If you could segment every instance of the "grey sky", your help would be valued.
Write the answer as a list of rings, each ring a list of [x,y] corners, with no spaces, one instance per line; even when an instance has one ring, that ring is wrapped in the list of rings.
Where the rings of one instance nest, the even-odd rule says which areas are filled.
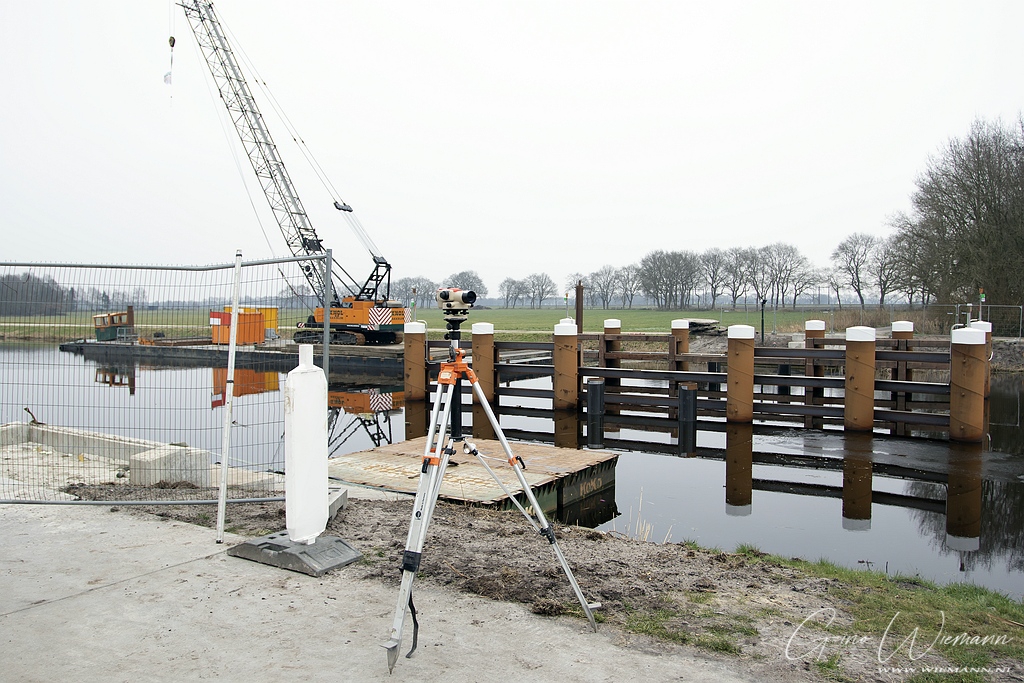
[[[502,278],[547,271],[561,287],[569,273],[636,262],[652,248],[690,250],[789,242],[822,266],[836,243],[854,231],[884,234],[887,215],[908,209],[914,178],[948,137],[963,135],[976,117],[1014,121],[1022,107],[1022,2],[443,2],[282,2],[221,0],[217,11],[394,268],[395,277],[422,275],[437,280],[458,270],[476,269],[495,293]],[[287,253],[260,194],[253,197],[267,231],[268,247],[241,183],[255,187],[235,134],[222,128],[222,106],[211,98],[206,71],[181,8],[167,2],[41,2],[0,4],[0,215],[3,260],[151,263],[226,263],[240,247],[248,259]],[[265,103],[260,103],[316,229],[354,273],[370,272],[370,261]],[[176,37],[172,86],[165,85],[171,31]]]

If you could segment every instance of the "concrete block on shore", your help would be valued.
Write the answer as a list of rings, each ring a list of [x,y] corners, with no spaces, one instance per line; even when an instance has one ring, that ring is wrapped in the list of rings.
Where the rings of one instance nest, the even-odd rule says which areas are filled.
[[[209,451],[181,446],[163,445],[131,456],[129,462],[129,481],[131,485],[152,486],[162,481],[169,483],[186,482],[202,488],[211,487],[211,455]]]

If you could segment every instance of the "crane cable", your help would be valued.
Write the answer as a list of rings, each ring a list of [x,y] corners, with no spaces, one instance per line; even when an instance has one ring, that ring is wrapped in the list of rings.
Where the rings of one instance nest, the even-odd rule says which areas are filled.
[[[244,65],[282,123],[314,173],[333,201],[336,208],[341,210],[350,228],[365,248],[375,257],[382,257],[380,250],[367,233],[349,205],[342,200],[339,193],[291,120],[252,61],[245,52],[237,38],[228,26],[221,21],[225,31],[229,36],[235,49]]]
[[[208,69],[201,69],[212,102],[226,142],[249,203],[271,255],[274,259],[278,258],[271,241],[259,210],[258,210],[247,180],[248,174],[240,161],[233,128],[229,130],[227,118],[221,103],[217,101],[220,97],[219,91]],[[307,297],[298,292],[287,275],[283,271],[279,265],[277,270],[293,295],[309,312],[313,312],[313,307],[308,304]],[[200,48],[197,41],[191,41],[200,63],[204,63],[208,60]]]

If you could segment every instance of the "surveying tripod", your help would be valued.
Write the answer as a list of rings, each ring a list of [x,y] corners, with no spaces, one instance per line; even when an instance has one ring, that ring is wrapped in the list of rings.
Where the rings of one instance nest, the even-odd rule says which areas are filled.
[[[412,616],[413,624],[412,647],[406,657],[410,657],[417,647],[418,623],[412,597],[412,586],[419,567],[428,527],[435,508],[445,470],[459,442],[464,453],[474,455],[510,499],[539,533],[547,539],[562,567],[593,629],[597,630],[592,610],[599,608],[601,604],[587,602],[556,540],[555,535],[523,473],[525,465],[520,457],[514,455],[480,386],[476,375],[464,358],[464,351],[459,348],[460,326],[467,318],[468,310],[458,315],[445,315],[449,332],[446,336],[450,341],[448,362],[442,363],[438,376],[438,384],[434,399],[419,481],[401,567],[402,580],[389,640],[386,644],[389,673],[397,662],[407,606]],[[461,381],[464,376],[468,380],[496,435],[532,509],[532,515],[516,498],[487,463],[475,444],[465,440],[462,428],[462,392]],[[445,425],[450,427],[446,442]]]

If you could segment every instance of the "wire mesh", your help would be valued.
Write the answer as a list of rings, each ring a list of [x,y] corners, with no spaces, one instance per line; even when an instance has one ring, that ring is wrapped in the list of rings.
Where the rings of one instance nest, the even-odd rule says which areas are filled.
[[[285,259],[243,264],[230,454],[221,454],[230,315],[233,264],[197,267],[0,263],[0,501],[62,501],[75,499],[200,501],[215,499],[222,465],[227,462],[230,499],[283,496],[283,408],[280,394],[287,372],[297,364],[292,334],[318,304],[302,269],[323,267],[320,261]]]

